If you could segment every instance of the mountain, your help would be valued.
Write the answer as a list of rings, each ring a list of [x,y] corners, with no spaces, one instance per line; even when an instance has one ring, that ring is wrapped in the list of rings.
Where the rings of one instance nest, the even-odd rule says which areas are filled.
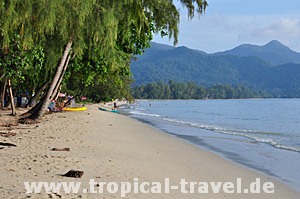
[[[275,40],[274,40],[263,46],[260,46],[248,44],[244,44],[237,47],[231,50],[226,51],[218,53],[215,54],[218,55],[226,55],[245,56],[254,56],[259,57],[268,61],[274,65],[277,65],[289,63],[296,63],[300,64],[300,53],[293,51],[286,46]]]
[[[173,52],[173,50],[178,53],[180,54],[185,51],[190,52],[192,51],[196,53],[203,54],[208,54],[202,51],[189,49],[188,48],[183,46],[177,47],[161,44],[153,42],[151,42],[150,48],[146,49],[143,55],[138,55],[137,58],[140,59],[145,60],[150,59],[151,61],[154,57],[157,58],[166,53]]]
[[[194,82],[200,85],[230,84],[234,85],[241,84],[257,89],[263,89],[276,92],[281,96],[285,95],[294,96],[295,93],[300,96],[300,64],[295,63],[289,63],[290,61],[283,62],[279,66],[272,63],[262,56],[245,55],[246,49],[253,49],[247,52],[254,52],[254,49],[260,49],[261,52],[269,52],[269,55],[273,53],[274,55],[283,54],[291,50],[275,41],[273,41],[263,46],[258,48],[252,45],[243,45],[238,47],[231,51],[236,53],[230,53],[226,51],[222,53],[208,54],[202,51],[194,50],[183,46],[177,47],[168,46],[155,43],[151,43],[151,48],[146,50],[143,55],[137,56],[137,60],[131,62],[131,70],[134,76],[135,81],[135,85],[139,85],[151,82],[165,82],[172,80],[179,82]],[[292,51],[291,55],[296,55],[297,53]]]

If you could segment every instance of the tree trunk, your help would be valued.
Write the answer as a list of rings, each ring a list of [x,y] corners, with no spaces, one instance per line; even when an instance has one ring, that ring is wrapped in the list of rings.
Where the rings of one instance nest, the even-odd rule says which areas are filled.
[[[0,77],[0,81],[5,77],[5,73],[3,73]]]
[[[7,83],[6,79],[3,83],[3,85],[1,89],[1,109],[4,109],[4,103],[5,99],[6,87]]]
[[[5,108],[7,108],[11,106],[11,103],[9,99],[8,101],[6,101]],[[6,97],[5,95],[6,99],[8,97],[9,98],[9,89],[7,85],[6,87]],[[6,81],[7,83],[7,80]]]
[[[7,82],[9,90],[10,104],[11,102],[12,115],[15,116],[16,115],[16,111],[15,107],[13,94],[12,89],[12,87],[10,79],[8,79]]]
[[[35,95],[30,97],[27,104],[26,103],[25,108],[29,107],[27,106],[32,106],[32,104],[33,100],[37,99],[37,98],[46,88],[49,84],[51,82],[47,82],[45,83],[39,88],[35,94]]]
[[[36,112],[41,108],[42,103],[44,100],[46,96],[46,95],[47,94],[43,95],[38,103],[28,111],[27,112],[22,114],[20,118],[20,120],[21,120],[28,117],[28,118]]]
[[[54,89],[58,82],[63,70],[65,64],[72,45],[72,41],[69,41],[66,46],[61,60],[57,68],[56,72],[48,90],[45,98],[42,102],[42,104],[40,108],[29,117],[32,119],[39,119],[43,116],[49,105],[51,101]]]
[[[56,99],[58,95],[60,90],[60,86],[62,81],[67,68],[70,60],[70,55],[68,55],[68,57],[64,65],[64,67],[61,74],[59,79],[56,85],[54,90],[53,91],[52,95],[52,99]]]

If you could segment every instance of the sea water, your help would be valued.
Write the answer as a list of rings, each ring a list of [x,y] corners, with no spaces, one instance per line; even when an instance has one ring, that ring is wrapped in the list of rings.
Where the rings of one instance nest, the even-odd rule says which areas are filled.
[[[246,100],[144,100],[138,101],[127,108],[122,109],[132,117],[152,125],[168,133],[183,139],[197,146],[214,152],[222,156],[235,162],[272,176],[279,179],[300,192],[300,99],[248,99]]]

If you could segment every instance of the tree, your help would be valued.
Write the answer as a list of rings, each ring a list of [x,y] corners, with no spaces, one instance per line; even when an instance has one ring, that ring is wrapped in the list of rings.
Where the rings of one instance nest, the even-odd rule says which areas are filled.
[[[29,63],[29,53],[26,51],[22,49],[21,44],[20,36],[14,33],[14,37],[12,39],[9,44],[9,48],[4,49],[0,51],[0,63],[4,80],[4,81],[2,89],[1,104],[2,108],[3,108],[4,101],[6,84],[8,87],[8,91],[12,113],[12,115],[16,115],[13,92],[12,89],[12,85],[11,80],[22,79],[20,80],[24,79],[23,72],[28,65]]]
[[[38,109],[32,114],[32,118],[41,118],[50,101],[55,94],[55,90],[58,86],[63,72],[67,66],[68,57],[70,52],[75,53],[79,57],[85,49],[89,51],[88,55],[92,57],[99,56],[105,58],[106,63],[111,67],[118,67],[117,61],[120,57],[115,55],[121,53],[129,58],[131,54],[140,53],[142,49],[148,46],[148,42],[152,39],[152,34],[156,32],[163,34],[168,34],[170,38],[174,37],[174,43],[177,44],[178,33],[179,13],[171,0],[126,0],[122,1],[94,0],[78,1],[59,0],[45,1],[22,0],[6,1],[0,1],[1,45],[3,49],[7,49],[13,33],[19,32],[23,49],[30,49],[36,44],[43,46],[46,52],[55,51],[46,55],[46,65],[57,65],[57,67],[48,67],[53,69],[56,68],[51,83],[45,96],[41,102]],[[206,1],[198,0],[181,0],[182,4],[186,6],[190,17],[194,17],[194,12],[202,13],[205,9],[207,5]]]
[[[207,99],[205,98],[214,99],[241,99],[245,98],[268,97],[272,97],[272,95],[265,91],[258,90],[258,91],[242,85],[238,85],[234,87],[229,84],[219,85],[221,84],[211,86],[206,88],[200,85],[197,85],[193,82],[175,82],[171,80],[166,84],[160,82],[158,83],[154,82],[132,88],[132,94],[134,98],[139,99]],[[167,91],[169,94],[165,95]]]

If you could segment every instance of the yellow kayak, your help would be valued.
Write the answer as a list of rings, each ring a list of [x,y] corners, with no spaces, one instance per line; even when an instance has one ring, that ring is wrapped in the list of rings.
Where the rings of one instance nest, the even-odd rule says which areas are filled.
[[[87,107],[76,107],[70,108],[72,107],[67,107],[62,110],[67,111],[83,111],[87,110]]]

